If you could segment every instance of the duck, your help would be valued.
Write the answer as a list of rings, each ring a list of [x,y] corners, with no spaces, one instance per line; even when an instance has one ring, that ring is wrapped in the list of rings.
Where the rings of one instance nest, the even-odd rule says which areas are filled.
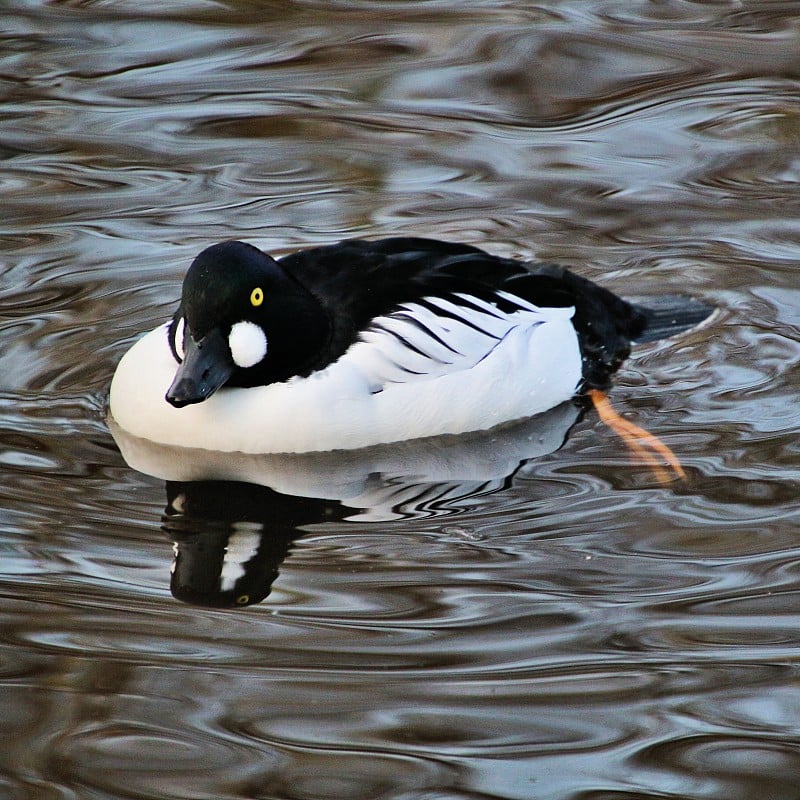
[[[180,300],[172,317],[137,341],[119,362],[110,387],[109,412],[116,425],[131,435],[164,445],[248,454],[305,453],[355,449],[422,438],[482,431],[534,416],[577,398],[589,398],[604,421],[640,448],[654,442],[647,432],[613,412],[607,394],[613,375],[629,355],[632,344],[672,336],[701,324],[713,309],[692,297],[668,296],[645,302],[627,300],[562,266],[500,257],[471,245],[414,237],[374,239],[351,239],[292,253],[276,259],[249,243],[229,240],[206,247],[192,262],[183,281]]]

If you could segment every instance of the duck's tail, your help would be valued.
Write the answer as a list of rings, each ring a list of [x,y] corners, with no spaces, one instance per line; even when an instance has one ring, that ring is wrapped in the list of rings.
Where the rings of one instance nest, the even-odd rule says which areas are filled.
[[[634,344],[645,343],[667,338],[683,333],[702,324],[710,318],[716,309],[712,306],[691,297],[671,295],[631,299],[629,301],[642,316],[643,326],[640,333],[632,337]]]

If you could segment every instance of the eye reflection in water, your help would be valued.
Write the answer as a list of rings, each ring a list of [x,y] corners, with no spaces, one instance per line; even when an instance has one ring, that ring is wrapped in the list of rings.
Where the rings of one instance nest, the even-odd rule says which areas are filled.
[[[166,480],[167,505],[161,524],[176,549],[170,587],[176,599],[193,604],[221,608],[240,608],[261,602],[267,597],[293,542],[305,533],[302,527],[321,522],[348,520],[368,523],[457,513],[473,498],[503,490],[522,463],[558,450],[582,412],[580,405],[571,402],[519,423],[480,433],[395,443],[362,450],[296,454],[249,455],[167,447],[129,436],[109,418],[109,426],[127,463],[136,470]]]

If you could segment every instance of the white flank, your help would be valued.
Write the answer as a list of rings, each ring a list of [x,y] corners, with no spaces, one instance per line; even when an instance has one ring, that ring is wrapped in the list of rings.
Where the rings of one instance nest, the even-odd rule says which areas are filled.
[[[130,434],[165,444],[229,452],[266,453],[297,453],[356,448],[423,437],[488,429],[498,424],[538,414],[572,397],[581,381],[581,355],[571,319],[573,308],[540,309],[511,297],[520,309],[506,315],[491,304],[469,297],[477,310],[439,298],[429,298],[426,302],[442,310],[442,317],[422,305],[408,304],[390,316],[379,318],[338,361],[310,376],[264,387],[223,389],[202,403],[176,410],[163,399],[177,368],[168,346],[165,326],[145,335],[121,360],[111,386],[110,410],[115,422]]]

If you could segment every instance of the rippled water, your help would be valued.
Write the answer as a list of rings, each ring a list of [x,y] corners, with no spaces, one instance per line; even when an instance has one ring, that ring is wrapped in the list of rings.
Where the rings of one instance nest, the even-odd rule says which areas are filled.
[[[797,798],[800,770],[800,549],[798,545],[800,298],[800,3],[792,2],[416,2],[12,2],[0,15],[0,265],[0,572],[0,796],[4,798],[121,798],[452,799]],[[560,261],[624,294],[687,291],[721,308],[712,324],[676,342],[640,348],[622,370],[613,394],[617,407],[664,438],[681,457],[688,479],[662,486],[593,415],[571,407],[500,436],[380,449],[365,459],[255,459],[216,477],[266,483],[194,483],[191,458],[159,473],[159,456],[132,442],[127,457],[168,481],[134,470],[125,463],[105,423],[105,397],[115,363],[136,336],[162,320],[176,300],[183,271],[197,250],[218,239],[242,237],[277,253],[357,235],[418,234],[469,242],[503,254]],[[226,547],[247,569],[225,573],[226,592],[212,592]]]

